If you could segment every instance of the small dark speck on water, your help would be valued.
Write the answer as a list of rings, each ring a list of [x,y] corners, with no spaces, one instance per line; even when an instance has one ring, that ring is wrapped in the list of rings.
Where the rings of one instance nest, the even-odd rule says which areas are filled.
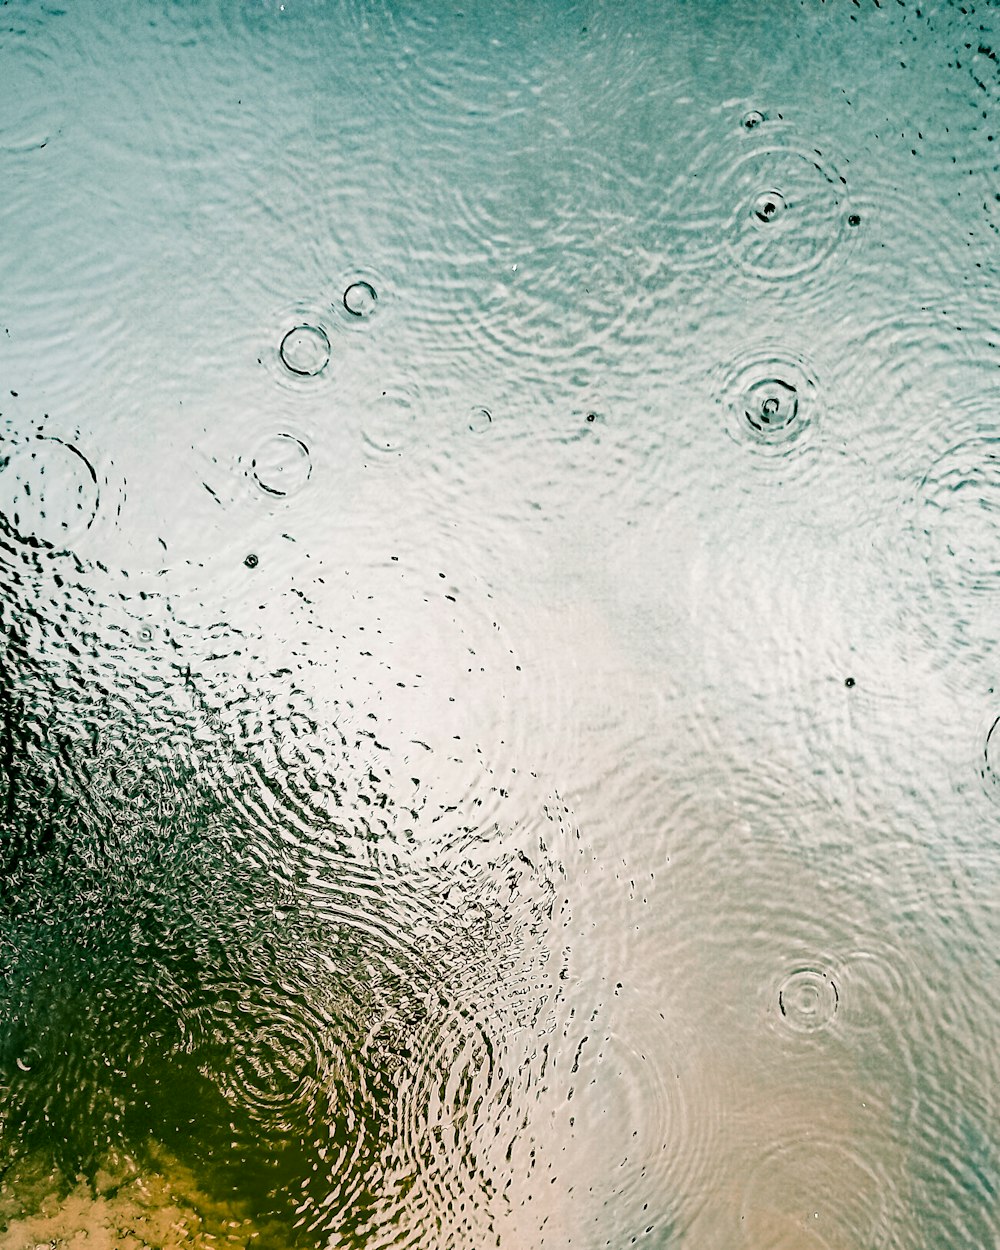
[[[848,225],[852,227],[857,227],[861,221],[861,216],[855,213],[848,216]]]
[[[852,688],[856,685],[855,680],[851,675],[845,679],[845,683],[844,683],[847,688]]]

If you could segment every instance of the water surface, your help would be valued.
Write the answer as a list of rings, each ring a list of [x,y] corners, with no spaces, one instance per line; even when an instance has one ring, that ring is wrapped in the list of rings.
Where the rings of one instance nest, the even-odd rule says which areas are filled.
[[[658,1250],[946,1250],[1000,1244],[1000,919],[1000,696],[1000,37],[994,5],[826,3],[448,5],[304,0],[56,7],[13,0],[0,7],[0,628],[0,1246],[461,1247],[649,1247]]]

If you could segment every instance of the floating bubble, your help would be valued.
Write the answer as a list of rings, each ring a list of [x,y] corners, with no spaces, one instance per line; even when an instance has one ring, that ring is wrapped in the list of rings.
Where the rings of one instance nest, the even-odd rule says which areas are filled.
[[[99,503],[99,491],[95,470],[86,457],[73,446],[56,438],[41,436],[0,452],[0,510],[9,527],[22,541],[58,550],[70,549],[91,526],[97,514]]]
[[[764,114],[758,110],[750,110],[743,116],[741,124],[744,130],[749,131],[756,130],[765,120]]]
[[[802,1033],[816,1032],[827,1027],[835,1016],[839,1005],[839,991],[836,983],[828,972],[812,968],[798,968],[787,975],[782,982],[777,994],[778,1006],[782,1018],[789,1028]]]
[[[279,433],[268,438],[258,447],[251,461],[250,470],[256,486],[267,495],[278,497],[287,497],[298,493],[306,484],[311,476],[312,466],[309,449],[303,441],[291,434]]]
[[[359,280],[350,284],[343,293],[343,304],[348,313],[359,318],[366,318],[372,316],[376,310],[378,298],[377,292],[372,284],[364,280]]]
[[[307,324],[296,326],[287,332],[281,342],[279,353],[282,362],[289,371],[297,376],[310,377],[320,374],[329,362],[331,351],[330,341],[326,333],[321,327]]]
[[[469,429],[475,433],[484,433],[489,429],[492,423],[492,416],[488,408],[482,407],[477,407],[472,409],[469,418]]]

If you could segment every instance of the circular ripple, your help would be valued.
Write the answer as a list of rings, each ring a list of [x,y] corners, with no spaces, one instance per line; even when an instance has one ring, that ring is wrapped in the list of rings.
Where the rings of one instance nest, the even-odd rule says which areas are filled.
[[[839,991],[836,982],[829,972],[814,968],[797,968],[783,979],[777,993],[777,1001],[782,1020],[787,1026],[797,1032],[810,1033],[824,1029],[830,1024],[836,1014],[839,1004]]]
[[[852,445],[875,466],[887,465],[895,472],[919,473],[926,464],[964,436],[973,436],[988,431],[996,418],[996,398],[992,415],[983,396],[996,395],[1000,372],[1000,325],[993,310],[972,299],[959,315],[943,304],[929,304],[874,319],[850,318],[844,324],[844,333],[829,344],[820,339],[815,350],[822,355],[822,372],[831,387],[859,396],[867,419],[851,432]],[[923,433],[920,439],[913,439],[911,422],[918,413]]]
[[[320,298],[295,301],[275,310],[259,330],[260,338],[256,351],[258,363],[266,368],[273,381],[283,389],[300,392],[328,384],[335,371],[337,360],[333,352],[332,337],[336,328],[335,311],[328,302]]]
[[[524,1127],[526,1085],[530,1066],[506,1036],[491,1033],[491,1006],[484,1002],[474,1010],[449,1009],[440,1003],[419,1023],[409,1027],[404,1062],[395,1077],[398,1093],[391,1148],[384,1163],[389,1173],[409,1177],[405,1205],[399,1214],[414,1245],[435,1244],[440,1238],[442,1224],[449,1229],[443,1244],[484,1244],[492,1192],[503,1187],[504,1157]]]
[[[873,933],[869,946],[863,950],[852,950],[840,959],[835,974],[838,997],[835,1029],[838,1037],[864,1057],[869,1070],[890,1073],[894,1082],[906,1081],[911,1089],[919,1089],[917,1065],[920,1054],[933,1047],[933,1007],[930,1020],[925,1017],[928,993],[914,994],[913,987],[922,983],[921,971],[913,962],[905,945],[886,933]]]
[[[752,430],[766,438],[770,438],[791,427],[798,417],[799,400],[797,386],[778,377],[766,377],[752,382],[743,393],[743,417]]]
[[[23,542],[60,551],[70,549],[93,524],[99,505],[98,479],[93,466],[77,448],[57,438],[41,436],[0,451],[0,511],[12,532]]]
[[[366,280],[357,280],[349,285],[343,293],[343,304],[346,311],[354,317],[361,318],[370,318],[376,313],[378,305],[378,295],[374,286]]]
[[[989,797],[995,801],[1000,801],[1000,715],[991,720],[986,735],[980,762],[980,774]]]
[[[753,217],[762,224],[770,224],[778,220],[786,207],[784,198],[781,192],[775,189],[762,192],[755,200],[752,207]]]
[[[408,276],[401,274],[395,263],[396,255],[391,253],[379,256],[377,264],[366,263],[362,266],[344,267],[331,278],[332,288],[337,293],[333,298],[334,309],[344,329],[370,334],[373,323],[378,323],[380,332],[384,330],[398,311],[396,304],[400,291],[408,291]]]
[[[657,826],[666,862],[657,870],[660,921],[648,921],[650,947],[671,971],[650,974],[663,979],[663,990],[692,1016],[701,1009],[711,1021],[766,1034],[828,1030],[837,1037],[854,1036],[858,1028],[884,1030],[887,1050],[895,1054],[895,1040],[908,1025],[905,1011],[883,1021],[871,1002],[877,986],[910,967],[886,932],[885,898],[893,889],[901,902],[914,888],[897,856],[894,875],[857,844],[857,831],[803,778],[773,759],[762,765],[752,752],[753,736],[748,728],[746,752],[717,754],[715,778],[697,771],[666,789],[646,784],[645,806],[630,805],[630,823],[641,830]],[[720,903],[717,920],[706,926],[709,895]],[[867,940],[867,956],[857,952],[860,934]]]
[[[730,367],[717,388],[717,400],[725,409],[729,433],[737,441],[764,455],[786,459],[807,444],[814,435],[818,424],[818,385],[810,367],[803,359],[776,345],[762,344],[748,352]]]
[[[677,1021],[651,1006],[648,993],[611,983],[604,1001],[587,1003],[581,995],[582,985],[569,993],[577,1002],[560,1004],[561,1025],[544,1039],[548,1060],[531,1119],[512,1156],[513,1179],[508,1191],[515,1211],[519,1244],[625,1245],[655,1230],[657,1243],[684,1222],[712,1182],[724,1121],[719,1083],[706,1078],[699,1040]]]
[[[928,557],[937,577],[960,595],[996,595],[1000,588],[1000,437],[973,437],[952,446],[929,467],[919,486],[923,527],[928,539]],[[1000,417],[1000,399],[999,395],[996,414]]]
[[[481,434],[486,432],[492,424],[493,419],[490,410],[484,407],[476,407],[469,412],[468,429],[474,433]]]
[[[766,1245],[779,1250],[850,1250],[861,1245],[873,1250],[885,1244],[891,1230],[887,1195],[892,1187],[878,1159],[868,1157],[850,1137],[820,1130],[814,1133],[807,1125],[797,1125],[798,1131],[760,1151],[746,1173],[739,1213],[739,1226],[732,1229],[734,1235],[738,1232],[752,1244]]]
[[[844,237],[848,212],[845,182],[818,150],[807,151],[777,145],[757,149],[739,158],[731,172],[726,186],[735,209],[727,230],[727,242],[732,255],[747,272],[760,279],[777,281],[800,276],[822,266]]]
[[[417,438],[424,407],[421,390],[417,383],[407,379],[394,379],[382,382],[379,387],[359,396],[364,442],[370,450],[382,456],[395,457],[411,447]]]
[[[285,333],[280,345],[279,352],[282,363],[291,373],[301,377],[315,377],[324,370],[330,359],[331,347],[329,339],[322,327],[304,324],[293,327]]]
[[[994,433],[1000,408],[1000,390],[992,378],[988,392],[975,394],[969,399],[943,400],[935,407],[931,426],[921,443],[925,458],[907,498],[906,527],[900,538],[909,558],[901,567],[905,594],[900,603],[900,612],[914,619],[942,662],[953,665],[984,660],[995,649],[997,604],[1000,600],[1000,562],[996,545],[1000,540],[1000,440]],[[899,558],[899,540],[880,553],[887,565]],[[948,637],[952,645],[942,649],[941,638]],[[902,574],[897,566],[893,575],[897,584]]]
[[[5,64],[3,106],[0,110],[0,153],[25,153],[38,150],[46,144],[69,114],[70,103],[64,95],[67,76],[61,69],[65,62],[66,23],[42,11],[36,14],[23,7],[5,16],[3,39]]]
[[[234,1104],[271,1129],[309,1129],[325,1079],[330,1041],[324,1037],[324,1022],[303,1002],[297,1011],[290,1010],[288,1005],[276,1002],[251,1012],[245,1004],[239,1030],[219,1040],[232,1047],[219,1082],[224,1094]]]
[[[285,498],[298,493],[305,487],[311,475],[312,465],[309,449],[303,441],[291,434],[279,433],[266,438],[259,446],[251,458],[249,472],[256,487],[266,495],[278,498]]]

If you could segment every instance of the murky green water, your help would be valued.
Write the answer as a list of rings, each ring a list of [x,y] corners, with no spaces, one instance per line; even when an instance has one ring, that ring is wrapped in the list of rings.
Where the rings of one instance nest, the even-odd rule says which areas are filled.
[[[1000,1244],[1000,34],[996,5],[897,2],[422,4],[309,0],[52,6],[6,0],[0,12],[0,1247],[269,1247],[647,1247],[663,1250],[953,1250]]]

